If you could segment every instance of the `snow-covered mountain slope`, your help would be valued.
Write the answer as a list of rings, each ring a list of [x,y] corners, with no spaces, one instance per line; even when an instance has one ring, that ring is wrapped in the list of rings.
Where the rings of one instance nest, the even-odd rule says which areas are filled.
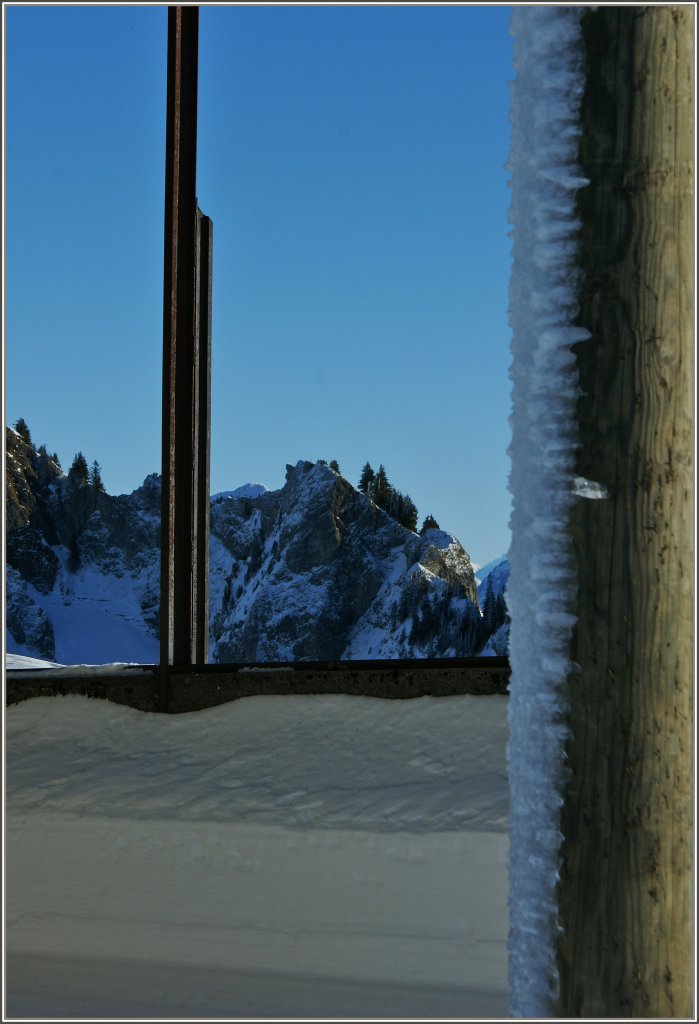
[[[288,467],[284,486],[275,492],[255,483],[215,495],[211,503],[210,581],[210,661],[249,662],[467,656],[480,652],[488,638],[479,609],[476,581],[469,558],[457,538],[435,528],[419,535],[408,530],[326,464],[303,462]],[[154,662],[158,660],[160,537],[160,480],[153,474],[132,494],[112,497],[99,488],[63,475],[57,464],[12,432],[14,496],[9,494],[7,561],[7,647],[16,653],[65,663]]]
[[[489,586],[492,590],[495,599],[505,592],[510,570],[509,562],[506,556],[502,556],[481,567],[475,574],[479,604],[482,609]]]
[[[228,498],[257,498],[269,489],[263,484],[255,482],[250,482],[239,487],[233,490],[219,492],[211,497],[213,502]]]
[[[507,657],[509,649],[510,625],[507,621],[498,626],[494,633],[489,637],[484,647],[478,654],[484,657],[490,656]]]
[[[39,495],[40,522],[7,533],[6,621],[8,651],[68,664],[125,661],[152,663],[158,660],[160,485],[157,477],[150,477],[132,495],[112,497],[103,493],[91,494],[88,487],[74,491],[65,477],[58,474],[44,495]]]
[[[78,696],[33,699],[8,708],[6,727],[6,996],[11,1017],[309,1019],[503,1018],[506,1008],[508,793],[505,759],[507,698],[466,696],[389,701],[355,696],[250,697],[202,712],[160,716]]]
[[[21,670],[34,671],[41,669],[59,668],[64,667],[58,663],[47,661],[30,656],[26,656],[18,653],[6,653],[5,666],[7,671],[19,671]]]
[[[484,634],[488,635],[485,645],[479,653],[483,656],[504,656],[508,655],[510,627],[506,607],[506,589],[510,568],[507,556],[502,556],[479,568],[476,577],[478,588],[478,597],[479,605],[483,612],[484,624]]]
[[[300,462],[288,467],[284,488],[255,498],[231,498],[213,501],[211,514],[212,550],[211,567],[212,642],[218,661],[332,660],[350,658],[409,657],[469,654],[469,630],[478,620],[476,586],[468,556],[456,539],[436,529],[419,536],[405,529],[333,470],[321,463]]]
[[[474,574],[478,587],[496,570],[500,569],[505,565],[509,574],[509,565],[507,555],[501,555],[482,566],[474,567]]]

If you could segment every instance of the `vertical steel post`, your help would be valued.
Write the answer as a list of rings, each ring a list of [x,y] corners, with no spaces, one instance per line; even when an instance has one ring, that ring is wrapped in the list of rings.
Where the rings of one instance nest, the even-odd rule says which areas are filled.
[[[206,218],[197,213],[195,188],[196,174],[198,43],[198,7],[171,7],[168,11],[168,61],[165,195],[162,465],[160,668],[160,700],[163,711],[168,707],[169,667],[205,661],[208,626],[204,626],[208,563],[200,552],[208,550],[208,428],[211,229],[199,227]],[[196,259],[201,235],[205,236],[205,260]],[[205,324],[202,364],[200,325]],[[202,263],[204,268],[204,290],[202,295]]]
[[[194,508],[195,523],[194,534],[195,559],[194,564],[195,597],[194,602],[192,661],[204,665],[208,660],[209,599],[208,577],[209,557],[210,409],[213,225],[197,206],[196,213],[195,288],[196,303],[195,406],[194,434],[195,438]]]

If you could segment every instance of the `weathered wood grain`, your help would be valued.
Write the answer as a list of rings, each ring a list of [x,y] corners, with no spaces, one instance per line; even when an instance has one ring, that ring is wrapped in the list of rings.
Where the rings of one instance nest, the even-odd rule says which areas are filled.
[[[582,250],[581,324],[591,330],[592,340],[577,346],[581,386],[579,474],[608,488],[607,500],[580,500],[573,513],[571,529],[579,570],[578,622],[571,655],[581,671],[570,680],[569,782],[562,816],[563,856],[559,893],[561,935],[559,942],[560,998],[556,1012],[565,1017],[691,1017],[692,940],[693,432],[693,9],[688,6],[602,7],[582,18],[588,55],[581,161],[590,185],[581,192]]]

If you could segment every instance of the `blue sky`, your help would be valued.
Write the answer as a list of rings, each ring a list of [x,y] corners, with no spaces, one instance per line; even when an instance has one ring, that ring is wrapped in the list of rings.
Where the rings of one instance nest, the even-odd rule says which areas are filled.
[[[512,77],[508,6],[224,6],[201,7],[198,175],[199,204],[214,223],[212,439],[212,491],[229,489],[251,480],[281,487],[287,462],[337,458],[344,474],[355,484],[365,461],[386,466],[391,482],[457,536],[480,564],[507,550],[510,500],[507,490],[510,398],[507,299],[510,258],[507,217],[508,81]],[[160,465],[164,156],[167,8],[162,6],[20,6],[6,7],[6,418],[25,417],[35,441],[57,451],[66,470],[77,450],[100,462],[109,492],[129,492]]]

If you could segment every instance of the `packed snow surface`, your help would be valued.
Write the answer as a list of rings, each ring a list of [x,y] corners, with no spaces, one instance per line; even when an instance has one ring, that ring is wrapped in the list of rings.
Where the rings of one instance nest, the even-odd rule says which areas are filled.
[[[13,653],[6,653],[5,660],[6,669],[10,671],[21,670],[36,670],[63,667],[56,663],[19,654]]]
[[[505,748],[507,698],[466,696],[395,701],[319,695],[247,698],[200,712],[165,717],[78,696],[38,698],[7,708],[7,993],[9,1014],[166,1017],[352,1016],[501,1017],[506,1009],[506,880],[508,809]]]
[[[559,820],[564,770],[566,682],[570,670],[568,648],[574,617],[570,612],[575,586],[575,574],[567,529],[569,509],[576,498],[574,467],[577,379],[572,346],[590,336],[576,324],[576,191],[586,184],[578,169],[579,107],[584,85],[584,57],[580,28],[581,8],[546,5],[515,7],[512,19],[516,75],[511,96],[513,265],[510,288],[513,400],[510,486],[513,497],[507,602],[511,623],[509,652],[511,665],[508,762],[511,795],[510,908],[509,972],[512,1016],[520,1017],[549,1016],[557,984],[554,935],[560,842]]]

